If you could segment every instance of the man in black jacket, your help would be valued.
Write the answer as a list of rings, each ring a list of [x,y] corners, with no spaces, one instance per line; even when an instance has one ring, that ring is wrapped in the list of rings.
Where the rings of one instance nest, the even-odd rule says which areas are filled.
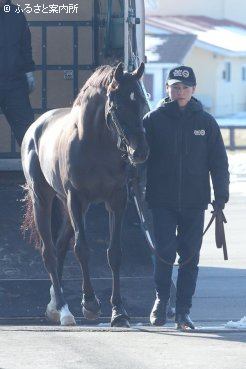
[[[148,113],[144,118],[144,122],[150,153],[147,164],[147,174],[146,199],[152,211],[154,231],[157,252],[165,262],[156,257],[154,268],[154,277],[156,292],[156,299],[150,315],[150,322],[154,325],[163,325],[166,321],[166,307],[169,299],[173,266],[177,253],[179,257],[179,265],[177,281],[176,308],[175,320],[178,328],[195,328],[189,314],[197,281],[199,257],[203,234],[205,210],[211,202],[210,179],[211,177],[216,206],[223,208],[229,197],[229,183],[228,160],[220,130],[218,124],[212,116],[203,110],[201,103],[193,97],[196,87],[196,78],[193,69],[184,65],[170,70],[166,85],[168,97],[162,101],[158,108]]]
[[[31,36],[29,28],[24,14],[18,6],[12,4],[10,0],[0,0],[0,108],[8,121],[17,141],[20,146],[22,139],[29,125],[34,121],[34,117],[29,98],[29,93],[34,89],[34,80],[32,72],[34,71],[35,67],[32,57]]]

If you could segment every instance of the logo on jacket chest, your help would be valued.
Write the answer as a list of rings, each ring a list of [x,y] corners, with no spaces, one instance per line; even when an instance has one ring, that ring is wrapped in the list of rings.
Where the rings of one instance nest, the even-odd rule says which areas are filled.
[[[201,129],[203,130],[194,130],[194,135],[197,136],[204,136],[205,134],[205,130]]]

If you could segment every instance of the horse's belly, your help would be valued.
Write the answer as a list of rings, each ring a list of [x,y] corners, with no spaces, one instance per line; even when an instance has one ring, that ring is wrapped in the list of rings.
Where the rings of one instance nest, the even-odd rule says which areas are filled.
[[[89,198],[91,202],[95,202],[107,200],[112,194],[116,192],[118,193],[125,190],[125,186],[127,182],[125,173],[120,172],[116,171],[114,173],[107,173],[107,171],[102,172],[98,171],[98,172],[94,170],[93,173],[82,175],[80,177],[78,189],[82,196],[84,195]]]

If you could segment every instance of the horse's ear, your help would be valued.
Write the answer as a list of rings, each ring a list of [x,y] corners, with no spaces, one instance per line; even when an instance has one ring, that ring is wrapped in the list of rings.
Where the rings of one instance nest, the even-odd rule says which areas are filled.
[[[132,74],[138,79],[140,79],[142,76],[144,72],[145,66],[145,65],[142,61],[140,65],[135,71],[134,70]]]
[[[121,61],[117,66],[114,73],[114,78],[119,84],[121,80],[122,80],[124,72],[123,65],[123,64]]]

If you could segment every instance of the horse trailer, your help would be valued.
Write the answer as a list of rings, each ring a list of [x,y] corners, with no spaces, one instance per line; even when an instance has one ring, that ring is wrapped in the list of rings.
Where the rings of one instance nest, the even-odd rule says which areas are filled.
[[[106,64],[113,66],[122,61],[126,70],[130,71],[137,67],[144,58],[144,0],[84,0],[77,3],[66,0],[61,3],[51,4],[48,0],[44,0],[40,3],[27,4],[25,0],[19,0],[18,4],[26,16],[30,27],[32,38],[33,58],[36,64],[35,77],[35,90],[30,96],[32,106],[36,117],[48,110],[55,108],[70,106],[84,83],[98,66]],[[0,110],[0,170],[20,170],[20,150],[4,116]]]

